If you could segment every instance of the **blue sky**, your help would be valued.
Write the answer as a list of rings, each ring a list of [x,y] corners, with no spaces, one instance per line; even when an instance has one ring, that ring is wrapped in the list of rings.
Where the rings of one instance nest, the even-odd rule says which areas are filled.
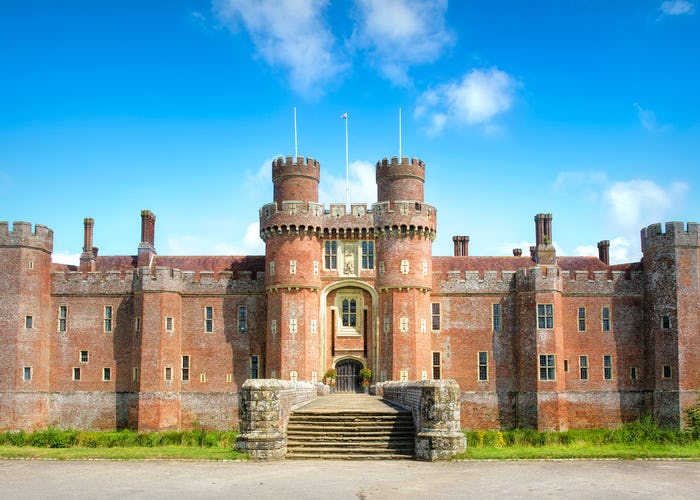
[[[269,164],[274,157],[294,153],[293,109],[296,105],[299,154],[321,161],[321,202],[345,201],[345,124],[340,114],[349,113],[350,202],[376,202],[373,167],[377,160],[398,155],[398,108],[402,109],[402,153],[426,161],[425,201],[438,208],[438,233],[433,255],[451,255],[453,235],[470,235],[470,255],[508,255],[515,246],[526,249],[534,242],[534,214],[552,212],[554,241],[560,255],[597,255],[596,241],[609,238],[614,263],[639,260],[639,230],[648,224],[670,220],[699,221],[700,204],[700,4],[689,0],[494,0],[490,1],[402,0],[184,0],[152,1],[4,0],[0,6],[0,220],[21,220],[47,225],[55,231],[54,261],[71,260],[82,250],[82,218],[95,218],[95,243],[101,255],[134,254],[140,238],[140,209],[156,212],[156,249],[161,255],[264,254],[257,230],[258,208],[273,199]]]

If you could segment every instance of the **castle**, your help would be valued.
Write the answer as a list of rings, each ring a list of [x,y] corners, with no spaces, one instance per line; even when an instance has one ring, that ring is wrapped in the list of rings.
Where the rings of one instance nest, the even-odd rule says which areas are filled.
[[[318,204],[320,164],[311,158],[287,157],[272,161],[274,200],[260,209],[260,235],[266,246],[265,256],[159,256],[154,246],[155,214],[141,212],[141,239],[135,256],[100,256],[93,244],[93,219],[84,220],[84,244],[79,266],[51,263],[53,231],[40,225],[0,223],[0,403],[0,429],[31,429],[49,426],[88,429],[128,428],[154,430],[188,427],[195,421],[209,428],[232,428],[239,424],[239,391],[246,378],[267,378],[319,382],[330,367],[338,370],[337,391],[355,391],[360,368],[371,368],[374,381],[453,378],[461,389],[461,423],[464,428],[526,427],[551,430],[614,426],[649,413],[666,426],[681,427],[684,408],[694,403],[700,382],[700,232],[697,223],[654,224],[641,231],[643,259],[635,264],[609,265],[607,240],[598,243],[599,257],[558,257],[552,244],[552,215],[535,215],[536,243],[525,256],[516,248],[512,256],[492,257],[469,256],[467,236],[454,236],[454,256],[434,257],[431,251],[437,228],[436,208],[424,202],[425,164],[417,158],[384,159],[376,165],[377,203],[372,205]]]

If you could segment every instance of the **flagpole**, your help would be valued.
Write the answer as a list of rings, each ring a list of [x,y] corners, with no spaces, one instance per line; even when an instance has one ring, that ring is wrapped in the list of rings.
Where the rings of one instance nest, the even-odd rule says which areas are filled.
[[[294,155],[294,159],[295,163],[297,161],[298,153],[297,131],[297,123],[296,110],[296,106],[294,106]]]
[[[346,175],[346,208],[349,208],[349,174],[348,151],[348,120],[347,113],[344,114],[345,122],[345,153]]]
[[[402,125],[401,120],[402,122],[401,115],[401,107],[399,107],[399,154],[398,159],[400,164],[401,163],[402,153]]]

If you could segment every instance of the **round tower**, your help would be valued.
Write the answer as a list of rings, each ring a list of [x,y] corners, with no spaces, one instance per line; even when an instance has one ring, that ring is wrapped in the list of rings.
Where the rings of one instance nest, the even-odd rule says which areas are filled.
[[[320,239],[324,209],[318,202],[318,186],[320,178],[320,163],[312,158],[276,158],[272,164],[272,177],[274,188],[274,202],[263,206],[260,212],[260,234],[266,245],[266,260],[265,283],[267,298],[267,338],[264,370],[267,377],[285,379],[312,380],[313,371],[319,372],[318,361],[320,349],[318,337],[320,274],[322,247]]]
[[[374,207],[374,224],[377,237],[376,247],[378,267],[376,281],[376,287],[379,293],[379,309],[382,344],[379,349],[386,355],[381,361],[381,369],[389,379],[403,379],[416,380],[431,377],[431,310],[430,291],[432,287],[432,245],[436,232],[436,212],[434,207],[423,203],[423,194],[425,166],[421,159],[393,158],[379,161],[376,167],[378,202]]]
[[[31,223],[15,222],[11,231],[7,222],[0,222],[0,269],[4,270],[0,284],[0,332],[0,356],[7,370],[6,376],[0,377],[0,429],[32,429],[46,426],[48,422],[48,412],[45,395],[49,390],[49,358],[51,333],[56,332],[57,327],[58,309],[53,310],[51,300],[51,255],[53,247],[53,232],[45,226],[36,225],[33,232]]]

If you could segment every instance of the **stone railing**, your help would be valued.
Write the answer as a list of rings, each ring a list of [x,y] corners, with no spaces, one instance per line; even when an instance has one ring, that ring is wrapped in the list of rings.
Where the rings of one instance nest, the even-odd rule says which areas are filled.
[[[241,432],[237,440],[236,447],[238,451],[249,453],[254,460],[270,460],[284,458],[287,449],[286,430],[290,414],[294,409],[316,398],[317,389],[314,384],[307,382],[295,382],[272,379],[249,379],[242,385],[240,406],[241,418],[240,428]]]
[[[423,380],[406,382],[389,382],[378,384],[377,393],[382,393],[384,399],[398,404],[412,411],[413,418],[416,431],[415,448],[415,457],[422,460],[434,461],[449,458],[466,450],[466,439],[460,428],[460,388],[454,380]]]

